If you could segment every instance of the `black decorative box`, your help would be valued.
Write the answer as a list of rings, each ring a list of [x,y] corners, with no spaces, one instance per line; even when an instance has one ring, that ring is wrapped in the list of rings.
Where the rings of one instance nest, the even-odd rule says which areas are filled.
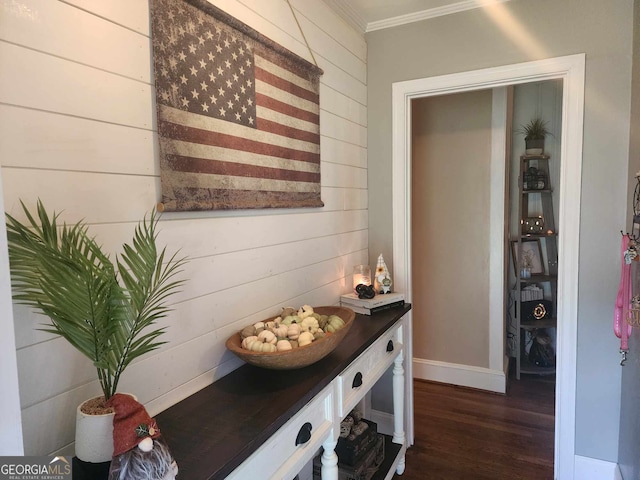
[[[346,465],[340,462],[338,464],[338,480],[369,480],[373,477],[384,460],[384,445],[385,439],[383,435],[376,434],[376,442],[373,448],[370,448],[368,452],[360,459],[356,465]],[[321,480],[321,455],[314,458],[313,463],[313,480]]]
[[[357,463],[359,459],[363,457],[368,451],[374,447],[377,439],[377,423],[364,419],[361,420],[368,425],[368,428],[354,438],[348,437],[340,437],[336,446],[335,451],[339,458],[340,463],[348,465],[353,465]]]

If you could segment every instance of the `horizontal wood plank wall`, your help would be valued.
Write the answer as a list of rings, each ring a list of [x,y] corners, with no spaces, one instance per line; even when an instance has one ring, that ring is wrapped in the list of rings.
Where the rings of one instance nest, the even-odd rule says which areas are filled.
[[[325,72],[321,80],[321,175],[323,209],[167,213],[161,218],[159,243],[192,259],[183,271],[189,283],[174,299],[174,311],[160,323],[168,327],[165,346],[133,363],[124,375],[119,390],[135,393],[153,415],[238,367],[241,363],[224,349],[224,341],[239,327],[278,312],[282,305],[337,304],[339,295],[349,289],[352,265],[368,261],[366,44],[363,35],[350,27],[322,2],[290,1],[318,64]],[[19,4],[6,2],[0,6],[0,156],[5,210],[21,219],[20,198],[33,207],[38,197],[51,209],[62,212],[67,223],[84,219],[105,249],[114,256],[131,237],[136,223],[161,199],[147,0],[112,0],[104,3],[87,0],[24,0]],[[26,456],[73,452],[75,407],[85,399],[100,392],[93,366],[63,340],[37,330],[43,318],[26,308],[14,305],[18,369]],[[211,2],[309,61],[313,61],[286,0],[215,0]]]

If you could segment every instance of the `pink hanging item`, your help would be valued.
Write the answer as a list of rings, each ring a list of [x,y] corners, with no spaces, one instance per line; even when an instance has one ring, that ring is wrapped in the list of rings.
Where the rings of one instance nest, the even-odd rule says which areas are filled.
[[[631,264],[625,261],[625,254],[629,248],[629,239],[628,235],[623,235],[621,245],[621,279],[616,299],[616,303],[614,313],[614,333],[620,340],[620,348],[622,352],[628,350],[628,340],[632,331],[632,326],[628,323],[630,306],[632,295],[631,272]]]

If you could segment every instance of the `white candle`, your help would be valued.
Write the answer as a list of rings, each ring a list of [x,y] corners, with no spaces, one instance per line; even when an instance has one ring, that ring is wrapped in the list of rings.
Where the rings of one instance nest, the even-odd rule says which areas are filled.
[[[358,265],[354,267],[353,274],[353,283],[354,293],[356,287],[361,284],[367,285],[371,285],[371,268],[367,265]]]

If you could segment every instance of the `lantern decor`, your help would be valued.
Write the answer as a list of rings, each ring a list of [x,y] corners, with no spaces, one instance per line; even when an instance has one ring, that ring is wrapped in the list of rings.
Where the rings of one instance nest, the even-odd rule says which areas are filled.
[[[548,184],[547,177],[546,173],[542,170],[535,167],[529,167],[523,174],[523,191],[538,190],[542,190],[546,189]]]
[[[356,289],[360,285],[371,286],[371,269],[369,265],[355,265],[353,271],[353,287],[354,293],[358,293]]]

